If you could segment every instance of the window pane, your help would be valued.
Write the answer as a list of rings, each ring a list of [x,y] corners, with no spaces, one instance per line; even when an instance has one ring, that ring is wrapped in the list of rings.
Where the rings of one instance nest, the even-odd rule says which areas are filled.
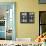
[[[40,25],[40,29],[41,33],[42,33],[46,32],[46,25]]]
[[[5,26],[5,21],[0,20],[2,21],[0,21],[0,26]]]
[[[12,29],[10,29],[6,31],[6,39],[8,40],[12,40]]]
[[[5,31],[5,26],[0,26],[0,31]]]
[[[5,32],[0,32],[0,40],[4,40],[5,38]]]
[[[42,3],[46,3],[46,0],[39,0],[41,4]]]
[[[40,12],[40,24],[46,24],[46,12]]]

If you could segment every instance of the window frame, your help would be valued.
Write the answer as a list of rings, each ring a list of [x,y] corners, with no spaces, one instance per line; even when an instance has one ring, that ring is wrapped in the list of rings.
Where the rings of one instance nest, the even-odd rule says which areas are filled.
[[[40,26],[42,25],[46,25],[46,24],[40,24],[40,15],[42,12],[46,12],[46,11],[39,11],[39,37],[41,35]]]
[[[46,2],[40,2],[40,0],[38,0],[39,4],[46,4]]]

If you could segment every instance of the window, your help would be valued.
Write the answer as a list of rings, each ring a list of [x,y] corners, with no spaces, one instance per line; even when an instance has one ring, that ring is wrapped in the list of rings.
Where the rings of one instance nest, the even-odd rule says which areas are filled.
[[[46,11],[40,11],[39,14],[39,27],[40,31],[39,29],[39,35],[44,33],[45,31],[46,33]]]
[[[46,0],[38,0],[40,4],[46,4]]]
[[[13,2],[9,3],[11,2],[7,3],[9,2],[2,2],[4,3],[0,3],[0,40],[15,40],[15,3]]]

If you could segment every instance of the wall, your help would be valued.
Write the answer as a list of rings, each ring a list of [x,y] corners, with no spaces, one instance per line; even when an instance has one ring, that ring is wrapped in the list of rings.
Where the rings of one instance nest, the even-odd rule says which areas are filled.
[[[44,5],[38,3],[38,0],[2,0],[4,1],[0,1],[1,2],[16,2],[16,37],[19,38],[26,38],[24,37],[29,38],[36,38],[38,36],[39,30],[39,10],[42,11],[42,10],[46,10],[46,4],[42,4]],[[20,12],[34,12],[35,14],[35,23],[33,24],[24,24],[20,23]]]
[[[34,29],[35,25],[36,24],[24,24],[20,23],[20,12],[28,12],[26,11],[30,12],[34,12],[34,8],[33,3],[34,5],[33,0],[21,0],[19,1],[17,2],[19,3],[16,2],[17,5],[18,3],[17,8],[17,37],[20,38],[26,38],[24,37],[29,38],[33,37],[32,38],[35,36],[34,35],[34,31],[35,27]],[[33,32],[33,33],[32,34],[32,32]],[[32,35],[33,35],[33,36],[32,37]]]

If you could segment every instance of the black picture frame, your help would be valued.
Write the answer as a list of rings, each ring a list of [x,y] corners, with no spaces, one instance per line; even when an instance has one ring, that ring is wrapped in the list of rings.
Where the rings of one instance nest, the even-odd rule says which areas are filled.
[[[34,12],[20,12],[20,23],[34,23]]]
[[[35,19],[34,18],[34,12],[29,12],[28,15],[29,15],[28,18],[28,23],[34,23]]]
[[[46,0],[38,0],[39,4],[46,4]]]

